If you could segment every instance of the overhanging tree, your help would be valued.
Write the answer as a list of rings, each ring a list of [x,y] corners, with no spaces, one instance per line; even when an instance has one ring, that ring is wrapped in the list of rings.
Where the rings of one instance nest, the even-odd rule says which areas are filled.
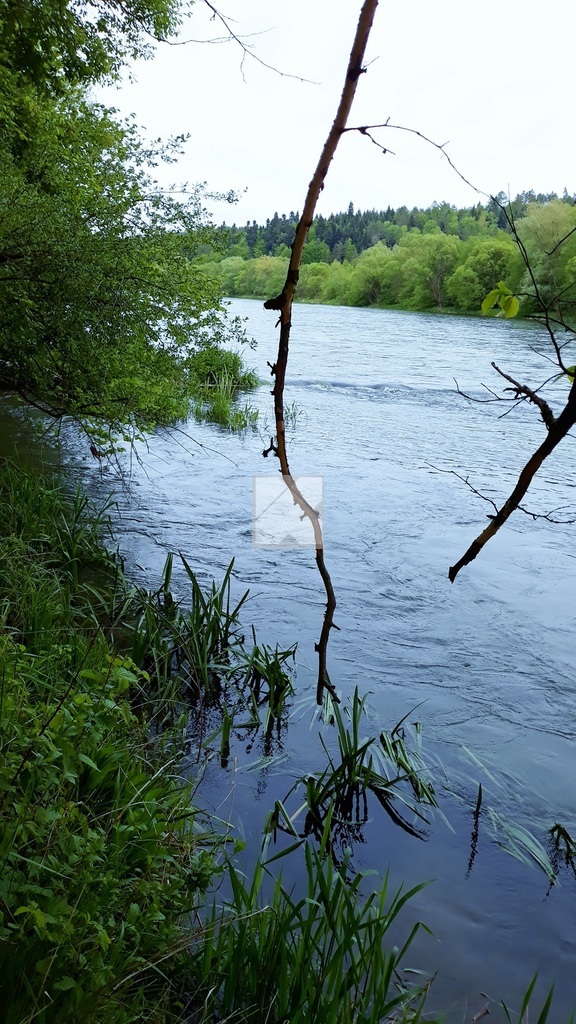
[[[202,207],[203,188],[195,187],[184,197],[158,189],[151,170],[160,159],[172,159],[183,138],[151,148],[144,145],[133,123],[119,121],[114,111],[90,101],[85,85],[117,71],[126,54],[141,53],[147,33],[165,34],[174,29],[183,6],[178,0],[120,4],[42,4],[24,0],[14,6],[0,5],[0,75],[4,86],[0,103],[0,389],[16,393],[53,416],[72,415],[93,431],[97,421],[115,430],[173,420],[187,413],[192,386],[197,380],[193,356],[199,349],[218,346],[225,338],[238,335],[236,326],[228,322],[214,283],[193,260],[201,245],[219,242]],[[29,43],[19,50],[22,35]]]

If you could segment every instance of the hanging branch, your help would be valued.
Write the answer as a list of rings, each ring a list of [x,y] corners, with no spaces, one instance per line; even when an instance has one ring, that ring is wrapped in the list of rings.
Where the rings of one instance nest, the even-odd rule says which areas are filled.
[[[291,474],[286,447],[284,412],[284,390],[289,350],[292,306],[300,268],[305,240],[312,223],[317,202],[340,139],[345,130],[360,76],[365,72],[363,60],[376,9],[379,0],[364,0],[360,14],[338,109],[307,192],[302,215],[296,228],[286,280],[281,293],[264,303],[264,308],[278,311],[280,330],[277,360],[270,370],[275,380],[273,391],[276,432],[276,440],[264,454],[273,452],[279,460],[280,470],[296,504],[308,518],[313,528],[316,550],[316,561],[326,592],[327,603],[320,638],[316,648],[319,658],[317,701],[322,704],[324,689],[328,689],[334,700],[336,696],[329,679],[326,666],[327,646],[330,632],[334,625],[333,619],[336,603],[335,593],[325,561],[322,529],[318,513],[304,498]]]
[[[546,459],[576,423],[576,382],[572,384],[566,405],[560,414],[548,427],[548,433],[544,441],[528,461],[521,472],[515,487],[507,500],[482,533],[476,538],[456,564],[450,567],[448,575],[452,583],[461,569],[475,559],[489,540],[494,536],[509,517],[519,506],[527,491],[536,473]]]
[[[503,378],[510,382],[513,387],[505,390],[512,391],[515,399],[526,399],[539,408],[543,422],[549,430],[555,424],[555,417],[549,404],[534,390],[518,382],[508,374],[501,370],[493,360],[491,365]]]
[[[574,378],[566,404],[559,416],[555,417],[551,407],[538,393],[544,385],[536,390],[520,383],[502,370],[493,361],[492,367],[513,386],[506,390],[511,391],[515,402],[527,400],[537,407],[548,432],[547,437],[526,463],[510,496],[499,510],[492,502],[496,514],[490,517],[490,523],[473,542],[462,557],[448,571],[449,580],[453,582],[461,569],[475,559],[485,545],[498,531],[516,509],[522,509],[521,503],[534,477],[546,459],[569,432],[576,423],[576,378]],[[562,351],[564,345],[559,344],[555,331],[560,328],[574,336],[574,328],[565,321],[559,306],[559,294],[552,300],[556,316],[550,314],[550,303],[545,303],[525,246],[517,231],[513,210],[504,206],[495,196],[489,196],[503,213],[519,250],[534,290],[534,295],[539,307],[539,313],[530,317],[545,328],[554,351],[556,363],[561,373],[571,375],[564,362]],[[389,149],[378,142],[371,133],[377,129],[393,129],[407,132],[416,136],[440,151],[458,177],[478,194],[487,195],[464,176],[446,152],[446,143],[438,144],[419,131],[404,126],[391,124],[389,119],[380,124],[350,127],[345,130],[364,135],[385,154],[390,153]],[[546,255],[552,255],[576,231],[573,227]],[[495,400],[503,400],[492,391]]]

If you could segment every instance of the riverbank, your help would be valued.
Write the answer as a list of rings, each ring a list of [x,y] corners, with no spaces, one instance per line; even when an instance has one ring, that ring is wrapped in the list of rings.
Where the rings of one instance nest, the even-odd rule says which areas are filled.
[[[352,259],[341,261],[306,262],[300,268],[296,293],[296,300],[321,304],[424,312],[440,310],[479,315],[484,297],[503,280],[514,290],[520,287],[525,269],[516,244],[507,236],[462,241],[457,237],[438,234],[424,235],[408,233],[391,249],[381,241]],[[203,269],[224,295],[248,298],[271,297],[281,292],[288,268],[287,255],[262,255],[247,259],[235,255],[204,262]],[[523,297],[523,313],[533,311],[533,303]]]
[[[4,1024],[67,1022],[192,1021],[203,1024],[238,1014],[255,1021],[377,1022],[393,1013],[396,1020],[415,1020],[426,991],[399,976],[404,949],[394,949],[386,934],[413,893],[388,893],[386,883],[362,893],[362,872],[348,878],[348,858],[338,865],[331,856],[331,800],[316,840],[304,842],[294,833],[280,850],[268,851],[269,864],[285,856],[303,855],[309,892],[300,899],[285,891],[264,858],[247,878],[232,854],[241,848],[224,824],[197,809],[197,762],[210,754],[226,758],[227,731],[221,698],[227,686],[241,683],[257,718],[263,706],[263,727],[274,725],[290,682],[282,652],[244,645],[237,627],[241,604],[231,605],[226,582],[204,595],[190,573],[191,599],[186,610],[176,607],[170,589],[171,559],[156,592],[130,587],[118,558],[101,545],[107,513],[92,510],[80,492],[68,499],[56,481],[43,479],[3,461],[0,476],[0,527],[2,537],[0,607],[2,833],[0,993]],[[198,728],[201,715],[213,728],[208,737]],[[227,899],[216,895],[224,875]],[[275,833],[279,820],[276,811],[267,834]]]
[[[192,786],[175,773],[169,749],[150,730],[161,694],[149,694],[150,676],[127,654],[127,643],[116,644],[115,634],[122,631],[131,596],[118,559],[101,545],[106,513],[94,513],[79,492],[69,501],[56,482],[43,480],[4,462],[0,474],[0,518],[2,539],[0,605],[2,827],[0,999],[4,1024],[20,1024],[24,1021],[165,1021],[182,1008],[184,994],[182,916],[192,913],[216,872],[220,836],[204,829],[192,803]]]

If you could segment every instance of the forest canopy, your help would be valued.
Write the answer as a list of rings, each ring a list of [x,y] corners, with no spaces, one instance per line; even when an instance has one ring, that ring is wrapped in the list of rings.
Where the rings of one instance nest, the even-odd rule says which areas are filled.
[[[357,306],[389,306],[413,310],[442,309],[479,314],[484,297],[503,280],[521,298],[521,312],[528,315],[536,308],[535,283],[541,300],[561,295],[564,306],[576,300],[576,222],[576,198],[565,191],[561,199],[555,194],[523,193],[510,202],[503,192],[486,203],[459,210],[447,203],[436,203],[427,209],[408,208],[356,211],[351,203],[346,212],[315,218],[305,245],[297,292],[299,300]],[[224,295],[263,297],[278,294],[285,276],[290,251],[288,244],[299,214],[291,212],[289,216],[276,214],[263,225],[247,224],[244,228],[230,227],[227,255],[205,253],[205,270],[220,283]]]

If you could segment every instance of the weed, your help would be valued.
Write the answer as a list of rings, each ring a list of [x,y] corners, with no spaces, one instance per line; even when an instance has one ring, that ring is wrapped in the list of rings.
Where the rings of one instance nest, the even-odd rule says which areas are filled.
[[[331,700],[327,718],[336,728],[338,755],[332,755],[322,734],[320,740],[328,761],[325,770],[304,776],[294,785],[283,802],[277,802],[268,826],[272,832],[277,828],[295,835],[321,837],[328,817],[332,824],[331,854],[335,856],[334,840],[346,843],[360,836],[362,827],[368,821],[368,796],[374,796],[394,822],[407,832],[419,838],[426,836],[420,823],[427,824],[428,820],[422,808],[438,806],[433,787],[427,777],[428,773],[419,753],[408,750],[403,722],[398,723],[391,732],[381,732],[379,737],[362,738],[361,731],[366,699],[361,697],[356,687],[350,707],[342,707]],[[302,790],[303,803],[291,814],[285,809],[289,799]],[[302,833],[296,832],[294,824],[303,812],[305,816]]]
[[[247,403],[243,406],[238,405],[239,391],[257,386],[257,378],[240,380],[225,366],[217,371],[211,372],[197,389],[195,396],[194,411],[196,418],[218,424],[234,431],[240,431],[256,426],[259,412]]]
[[[305,893],[299,898],[285,888],[280,877],[274,880],[270,868],[274,862],[293,853],[295,846],[259,863],[249,880],[231,863],[227,866],[232,895],[222,904],[215,903],[194,941],[193,970],[196,1012],[193,1018],[195,1024],[226,1020],[250,1021],[254,1024],[276,1024],[288,1020],[293,1024],[376,1024],[382,1020],[417,1021],[427,988],[408,984],[402,977],[402,961],[421,925],[415,925],[400,948],[392,943],[387,934],[405,905],[422,887],[390,895],[387,878],[366,897],[362,892],[365,875],[358,873],[350,883],[345,862],[339,871],[328,856],[333,809],[328,810],[318,849],[308,843],[300,844],[306,876]]]

